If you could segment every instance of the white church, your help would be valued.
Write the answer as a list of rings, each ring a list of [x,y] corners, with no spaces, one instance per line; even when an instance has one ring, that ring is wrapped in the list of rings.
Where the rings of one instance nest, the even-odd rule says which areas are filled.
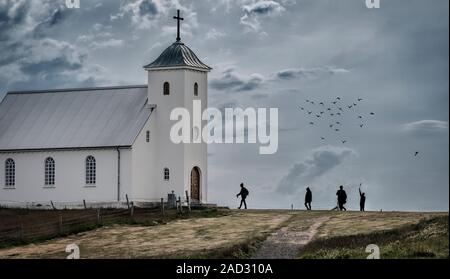
[[[179,32],[179,12],[177,41],[170,45],[155,61],[143,67],[148,75],[148,85],[8,92],[0,104],[0,204],[47,204],[51,202],[64,204],[90,203],[125,202],[127,198],[134,203],[167,200],[168,194],[173,192],[184,200],[186,192],[193,203],[207,203],[207,143],[173,143],[170,139],[170,129],[174,122],[169,119],[172,108],[183,107],[192,112],[193,100],[199,100],[207,107],[207,75],[211,68],[200,61],[191,49],[181,42]]]

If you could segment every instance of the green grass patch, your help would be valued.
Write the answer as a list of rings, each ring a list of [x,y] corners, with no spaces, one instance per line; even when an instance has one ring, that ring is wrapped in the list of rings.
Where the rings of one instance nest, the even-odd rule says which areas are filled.
[[[413,225],[406,225],[396,229],[363,234],[325,238],[314,240],[302,250],[300,258],[305,259],[365,259],[369,254],[365,252],[366,246],[370,244],[378,245],[380,249],[380,258],[389,259],[449,258],[449,238],[448,234],[449,230],[448,215],[423,220]]]

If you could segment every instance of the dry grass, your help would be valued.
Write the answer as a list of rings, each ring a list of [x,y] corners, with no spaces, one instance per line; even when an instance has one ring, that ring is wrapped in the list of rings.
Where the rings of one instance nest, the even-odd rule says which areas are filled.
[[[396,212],[335,212],[332,216],[319,230],[317,238],[323,238],[339,236],[353,235],[369,233],[379,231],[390,230],[405,225],[417,223],[421,220],[426,218],[430,218],[434,216],[442,215],[442,213],[397,212]]]
[[[55,239],[40,244],[4,249],[0,250],[0,258],[63,258],[67,255],[64,250],[67,244],[76,243],[80,248],[81,258],[163,258],[195,256],[207,252],[234,247],[238,245],[244,245],[253,239],[261,238],[279,227],[290,218],[291,214],[281,211],[247,211],[245,212],[235,212],[231,215],[217,218],[202,218],[179,220],[163,225],[150,227],[140,226],[116,225],[109,227],[105,227],[64,238]]]

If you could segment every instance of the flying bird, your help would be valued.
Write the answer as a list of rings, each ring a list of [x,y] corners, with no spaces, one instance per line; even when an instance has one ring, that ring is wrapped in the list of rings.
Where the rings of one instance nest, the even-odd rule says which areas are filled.
[[[333,126],[333,124],[330,124],[329,127],[332,128]]]
[[[321,105],[324,105],[324,103],[322,102],[318,103]]]
[[[320,118],[321,116],[320,115],[316,115],[316,117]]]
[[[334,116],[334,113],[331,113],[330,116]]]
[[[331,103],[335,104],[338,102],[334,101]]]
[[[314,104],[314,101],[310,101],[311,104]]]
[[[338,112],[337,115],[341,116],[341,113]]]
[[[359,101],[360,101],[364,100],[361,98],[356,99]]]
[[[339,97],[335,98],[338,100],[341,100],[341,98]]]
[[[304,108],[302,107],[299,108],[302,110],[304,110]]]
[[[419,153],[417,150],[414,155],[415,156],[417,156]]]
[[[312,114],[312,111],[308,111],[308,114]]]
[[[325,138],[323,137],[321,137],[321,140],[325,140]]]
[[[339,129],[335,129],[335,131],[339,131]]]
[[[341,111],[343,111],[343,109],[341,107],[337,108]]]
[[[315,123],[313,122],[308,123],[311,125],[312,125]]]
[[[354,103],[353,102],[353,106],[356,106],[358,104]]]
[[[374,112],[370,112],[370,115],[374,115],[375,113]]]
[[[363,116],[358,116],[359,119],[363,118],[361,117]]]
[[[358,125],[362,128],[363,126],[363,124]]]
[[[335,123],[340,125],[342,123],[339,122],[337,122]]]
[[[320,114],[323,114],[324,112],[325,111],[321,111]]]
[[[349,109],[353,107],[352,106],[348,106]]]
[[[306,102],[310,102],[307,98],[306,101]]]
[[[331,108],[327,108],[328,111],[331,111]]]
[[[344,144],[348,141],[345,140],[343,140],[342,143]]]

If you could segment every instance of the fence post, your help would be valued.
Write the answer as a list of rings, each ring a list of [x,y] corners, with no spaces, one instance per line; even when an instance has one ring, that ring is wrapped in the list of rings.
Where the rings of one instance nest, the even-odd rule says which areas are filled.
[[[59,216],[60,217],[59,220],[59,232],[61,235],[62,231],[63,217],[61,213]]]
[[[130,209],[129,198],[128,200],[128,196],[126,193],[126,196],[127,208]]]
[[[186,199],[188,207],[188,210],[190,213],[191,209],[190,200],[187,189],[185,192],[186,194]]]
[[[178,199],[178,203],[180,208],[180,212],[182,215],[183,211],[182,205],[181,201],[181,197],[179,195]]]
[[[21,221],[19,229],[19,241],[23,241],[23,224]]]
[[[99,226],[100,222],[100,208],[98,208],[97,211],[97,223]]]
[[[164,200],[165,199],[161,198],[161,210],[163,216],[164,214]]]
[[[86,203],[84,198],[83,200],[84,207],[85,211],[87,208]]]
[[[51,201],[51,205],[54,211],[55,209],[56,211],[55,205],[54,207],[53,201]]]
[[[132,218],[134,214],[134,202],[131,202],[131,209],[130,214]]]

